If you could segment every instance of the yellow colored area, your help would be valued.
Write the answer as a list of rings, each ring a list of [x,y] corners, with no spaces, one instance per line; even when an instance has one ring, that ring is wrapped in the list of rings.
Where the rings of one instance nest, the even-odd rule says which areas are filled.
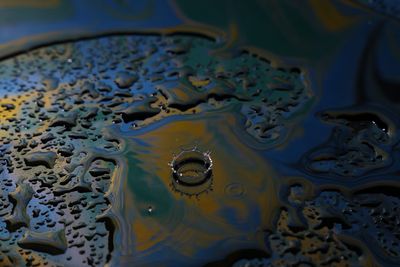
[[[314,10],[316,15],[326,29],[330,31],[338,31],[344,29],[355,22],[356,22],[357,18],[344,15],[336,8],[334,3],[329,1],[313,0],[309,0],[310,5]]]
[[[30,102],[32,98],[29,93],[23,93],[25,94],[15,95],[9,95],[8,98],[0,98],[0,124],[2,125],[6,125],[10,124],[9,119],[19,117],[23,103],[28,103]],[[4,107],[1,106],[5,104],[12,104],[16,107],[14,109],[8,110]],[[6,132],[0,130],[0,135],[5,133]]]
[[[253,150],[241,142],[233,133],[231,129],[236,121],[232,114],[225,113],[201,119],[193,120],[175,121],[134,138],[149,145],[142,149],[148,150],[137,154],[140,168],[150,171],[149,179],[159,177],[162,181],[161,186],[166,187],[166,191],[173,196],[171,205],[175,207],[173,213],[179,210],[178,214],[168,214],[168,219],[157,217],[157,210],[153,216],[141,216],[140,211],[143,207],[138,203],[134,203],[134,192],[124,191],[125,204],[131,206],[126,202],[133,203],[137,210],[135,217],[124,216],[132,221],[126,223],[132,226],[132,237],[135,251],[145,252],[161,242],[185,255],[190,256],[220,240],[235,237],[247,239],[250,245],[259,242],[249,237],[249,224],[256,229],[266,224],[265,220],[271,220],[269,208],[275,209],[276,203],[274,189],[270,183],[271,178],[275,173],[265,160]],[[171,170],[167,163],[171,161],[174,153],[179,153],[182,148],[193,148],[195,145],[203,152],[210,150],[213,163],[213,182],[212,189],[205,193],[200,194],[198,198],[186,196],[172,190],[171,185]],[[244,188],[245,193],[239,197],[234,197],[226,193],[226,187],[233,183],[240,183]],[[261,214],[254,214],[255,209]]]
[[[189,80],[193,86],[198,87],[200,87],[208,85],[210,82],[210,80],[209,79],[205,79],[203,80],[198,78],[194,76],[190,76],[189,79]]]
[[[27,92],[29,93],[25,93],[14,95],[9,95],[8,98],[0,98],[0,125],[9,125],[11,124],[8,120],[12,118],[23,118],[20,116],[28,116],[26,115],[22,115],[22,108],[24,105],[28,105],[32,103],[34,98],[37,96],[37,93],[31,92]],[[52,95],[46,92],[41,100],[44,101],[44,108],[48,108],[51,107],[52,99]],[[47,130],[48,125],[48,121],[47,123],[42,123],[44,124],[35,130],[39,132]],[[16,107],[14,109],[8,110],[4,107],[1,106],[4,104],[12,104]],[[8,135],[7,131],[0,130],[0,136]]]
[[[144,251],[151,248],[153,246],[162,241],[163,236],[158,236],[154,229],[157,229],[151,221],[152,220],[147,220],[147,222],[145,223],[139,221],[135,221],[132,226],[133,231],[135,234],[135,250],[140,251]]]

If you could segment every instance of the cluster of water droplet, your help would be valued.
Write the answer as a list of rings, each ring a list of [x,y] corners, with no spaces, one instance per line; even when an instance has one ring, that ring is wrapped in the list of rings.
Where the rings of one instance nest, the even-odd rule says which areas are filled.
[[[106,131],[113,125],[130,130],[139,129],[170,116],[201,114],[230,107],[239,116],[245,115],[243,130],[260,143],[275,143],[284,135],[285,121],[310,99],[310,93],[299,70],[276,69],[270,63],[250,53],[240,52],[227,57],[212,55],[218,47],[217,43],[205,38],[189,36],[146,36],[134,35],[106,37],[47,46],[3,60],[0,64],[0,168],[1,183],[0,246],[2,265],[35,265],[39,262],[51,265],[55,262],[91,266],[105,264],[111,256],[113,227],[101,216],[112,204],[107,197],[116,163],[112,155],[124,149],[122,143]],[[211,159],[209,155],[194,151],[180,153],[171,165],[177,179],[172,179],[175,189],[186,194],[198,194],[211,188]],[[205,168],[201,175],[193,176],[194,166]],[[180,157],[185,157],[188,153],[196,153],[188,161],[180,162]],[[192,177],[200,181],[192,186]]]
[[[378,12],[395,17],[395,18],[399,18],[400,14],[400,4],[398,1],[390,0],[358,0],[358,2],[367,6]]]
[[[303,158],[303,163],[307,169],[311,172],[330,176],[334,175],[341,176],[355,177],[364,175],[372,171],[384,168],[392,163],[392,157],[391,152],[396,142],[393,131],[393,127],[389,125],[388,119],[377,113],[372,113],[366,110],[348,110],[325,112],[320,116],[324,121],[336,124],[330,138],[327,142],[312,150]]]

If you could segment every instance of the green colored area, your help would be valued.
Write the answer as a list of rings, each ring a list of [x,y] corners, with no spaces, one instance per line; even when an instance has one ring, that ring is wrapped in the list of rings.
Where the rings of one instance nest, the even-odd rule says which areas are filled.
[[[14,23],[29,22],[35,21],[33,22],[37,23],[50,22],[61,21],[69,19],[73,16],[74,12],[71,1],[61,0],[59,1],[44,1],[41,3],[33,4],[18,4],[18,1],[11,5],[7,5],[3,3],[4,7],[3,8],[0,2],[0,23],[3,25],[9,25]]]
[[[345,13],[351,8],[340,3],[325,1],[261,1],[212,1],[208,0],[195,2],[191,1],[176,0],[180,10],[188,18],[198,22],[216,27],[228,32],[234,27],[237,31],[238,38],[237,43],[244,45],[250,45],[265,49],[275,54],[293,57],[304,57],[314,60],[332,52],[341,42],[347,38],[351,28],[351,24],[341,27],[337,26],[337,30],[329,30],[321,21],[320,16],[327,16],[325,23],[334,25],[342,23],[339,16],[347,17]]]

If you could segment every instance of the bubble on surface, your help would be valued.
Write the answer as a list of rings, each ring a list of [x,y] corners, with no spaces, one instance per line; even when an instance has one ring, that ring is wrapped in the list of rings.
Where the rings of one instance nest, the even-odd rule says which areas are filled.
[[[196,147],[195,149],[181,151],[178,155],[175,156],[169,164],[171,166],[172,174],[172,185],[175,190],[183,194],[190,195],[198,195],[205,192],[211,188],[212,184],[212,172],[213,162],[209,153],[199,151]]]

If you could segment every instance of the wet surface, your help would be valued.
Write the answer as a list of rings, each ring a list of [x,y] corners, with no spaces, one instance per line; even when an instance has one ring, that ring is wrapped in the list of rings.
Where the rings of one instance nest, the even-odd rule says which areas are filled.
[[[236,20],[228,28],[211,13],[200,18],[192,7],[178,1],[164,11],[165,18],[135,17],[129,22],[115,21],[114,30],[104,33],[105,25],[88,34],[79,33],[72,39],[51,34],[35,41],[9,46],[11,42],[4,39],[0,72],[0,266],[397,266],[400,255],[400,205],[398,114],[399,31],[396,4],[389,1],[355,1],[348,4],[334,1],[327,4],[309,0],[310,10],[320,15],[330,10],[329,16],[350,18],[347,25],[327,23],[324,34],[337,42],[313,41],[304,35],[303,44],[294,49],[296,39],[281,45],[279,36],[271,37],[269,25],[265,30],[266,38],[244,31],[246,24],[234,15],[240,4],[235,4],[229,12]],[[275,5],[275,10],[289,12],[296,4],[271,2],[263,4],[249,3],[247,8],[256,12]],[[121,19],[129,4],[111,3]],[[145,30],[167,21],[176,28]],[[118,32],[123,25],[136,25],[138,31]],[[317,42],[326,46],[324,50],[309,50]],[[252,16],[250,20],[276,20]],[[188,18],[196,19],[203,24],[192,23]],[[202,11],[202,4],[198,2],[196,11]],[[175,27],[179,20],[188,21]],[[293,14],[306,14],[301,9]],[[82,19],[83,24],[94,18]]]

